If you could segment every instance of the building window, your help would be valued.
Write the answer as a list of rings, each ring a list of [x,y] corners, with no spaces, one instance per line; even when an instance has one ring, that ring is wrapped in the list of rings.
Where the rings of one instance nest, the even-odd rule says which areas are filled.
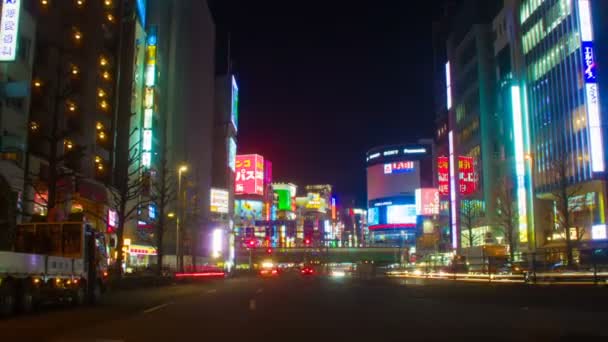
[[[24,103],[24,99],[22,98],[7,98],[6,101],[7,108],[8,107],[18,111],[23,111]]]
[[[18,56],[19,60],[28,63],[29,61],[32,40],[26,37],[21,36],[19,37],[18,46]]]

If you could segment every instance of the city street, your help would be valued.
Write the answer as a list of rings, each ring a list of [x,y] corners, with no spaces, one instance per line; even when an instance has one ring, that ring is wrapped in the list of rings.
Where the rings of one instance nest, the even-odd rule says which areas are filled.
[[[275,279],[262,279],[246,277],[150,289],[125,291],[109,294],[99,306],[84,308],[46,308],[37,314],[0,321],[2,341],[233,341],[241,340],[264,341],[305,340],[330,341],[338,338],[351,341],[404,341],[413,338],[420,340],[447,340],[455,337],[490,338],[494,341],[530,341],[575,340],[606,337],[599,332],[608,320],[608,295],[605,288],[586,288],[582,297],[577,297],[581,287],[524,287],[520,285],[493,285],[397,279],[303,278],[298,276],[284,275]]]

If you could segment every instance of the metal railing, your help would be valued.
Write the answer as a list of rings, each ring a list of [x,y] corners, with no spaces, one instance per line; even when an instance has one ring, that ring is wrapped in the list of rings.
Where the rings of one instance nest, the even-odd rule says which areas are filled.
[[[484,256],[453,259],[448,264],[444,261],[424,260],[415,264],[404,265],[395,270],[387,272],[387,276],[396,277],[454,280],[477,282],[491,282],[514,283],[545,284],[608,284],[608,249],[596,249],[575,250],[573,263],[569,265],[564,261],[565,251],[544,251],[532,253],[518,254],[511,260],[507,257]]]

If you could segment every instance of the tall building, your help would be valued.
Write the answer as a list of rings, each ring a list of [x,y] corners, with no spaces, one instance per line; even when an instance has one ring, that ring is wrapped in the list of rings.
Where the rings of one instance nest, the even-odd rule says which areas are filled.
[[[49,215],[53,219],[67,219],[70,214],[88,213],[88,221],[100,231],[105,231],[108,212],[108,194],[105,185],[111,183],[114,169],[117,107],[117,78],[120,58],[119,49],[122,10],[122,1],[24,1],[21,6],[34,17],[36,22],[36,38],[31,44],[34,55],[28,146],[24,201],[25,219],[40,219]]]
[[[606,103],[601,101],[608,85],[606,71],[600,67],[608,60],[608,53],[605,42],[607,4],[603,1],[573,0],[546,1],[534,0],[525,0],[520,3],[518,17],[521,28],[522,51],[525,62],[525,88],[522,92],[521,101],[526,104],[530,127],[530,158],[532,162],[535,193],[539,204],[535,214],[539,216],[555,215],[557,224],[544,224],[536,230],[538,247],[560,247],[568,237],[573,240],[602,240],[606,238],[606,180],[605,122],[608,118]],[[560,199],[565,190],[568,198],[567,209],[560,209]],[[567,228],[563,226],[567,223],[559,218],[567,211],[570,217]]]
[[[597,44],[598,39],[605,39],[607,3],[600,1],[576,0],[507,0],[479,3],[467,2],[451,20],[446,63],[446,107],[449,111],[447,135],[449,152],[444,161],[449,168],[448,183],[450,203],[450,220],[454,249],[471,245],[506,244],[517,252],[558,249],[562,251],[568,240],[578,241],[580,246],[596,245],[606,239],[605,178],[606,153],[603,140],[606,103],[599,101],[606,92],[601,66],[608,52],[604,44]],[[478,182],[476,191],[466,196],[457,185],[461,181],[460,156],[474,157]],[[472,224],[464,224],[463,211],[471,201],[485,212],[476,217]],[[445,139],[445,124],[438,114],[438,140]],[[510,243],[506,227],[508,220],[514,225]],[[505,217],[505,205],[512,205],[511,218]]]
[[[11,11],[17,10],[9,5],[1,9],[2,17],[1,22],[12,19],[15,24],[14,30],[3,33],[3,42],[8,37],[7,42],[0,45],[0,81],[3,91],[0,97],[0,190],[2,200],[0,218],[4,223],[0,230],[0,249],[3,243],[8,243],[9,231],[9,221],[11,226],[15,224],[20,213],[16,212],[18,201],[22,201],[24,189],[24,174],[29,126],[28,120],[31,96],[32,81],[32,70],[34,58],[34,48],[36,40],[36,24],[29,11],[23,8],[17,13]]]
[[[415,249],[416,241],[420,234],[416,201],[417,190],[423,188],[432,188],[435,183],[433,144],[433,140],[421,140],[416,144],[408,144],[376,147],[369,150],[366,155],[367,173],[367,221],[369,232],[368,245],[409,246]]]
[[[215,82],[215,112],[213,132],[213,159],[212,184],[214,188],[226,190],[228,193],[229,203],[234,203],[234,181],[236,165],[237,138],[238,124],[238,85],[234,75],[221,75],[216,77]],[[229,206],[229,212],[221,224],[227,231],[232,229],[233,224],[234,206]]]
[[[443,176],[448,178],[447,187],[448,191],[443,191],[449,198],[451,248],[467,248],[485,244],[491,239],[498,235],[495,226],[496,203],[495,199],[500,175],[499,166],[503,148],[504,138],[501,133],[497,112],[497,77],[495,64],[494,45],[495,33],[492,28],[492,22],[502,7],[502,1],[469,1],[462,6],[451,20],[450,31],[446,44],[447,58],[445,65],[447,125],[443,119],[439,121],[438,133],[441,139],[448,139],[448,153],[442,156],[442,165],[446,165]]]
[[[159,71],[155,85],[158,97],[152,125],[160,128],[154,132],[152,146],[163,143],[170,152],[168,156],[168,169],[172,174],[172,179],[179,180],[183,215],[180,226],[183,242],[181,254],[202,256],[208,254],[211,238],[210,224],[211,220],[211,209],[212,165],[215,105],[215,25],[206,1],[176,1],[148,0],[148,30],[156,35],[157,52],[156,61]],[[167,236],[166,247],[168,254],[174,254],[176,249],[176,231],[170,229]],[[152,171],[158,163],[157,153],[153,150],[151,154]],[[179,213],[180,205],[176,201],[172,209]],[[166,135],[161,140],[161,134],[166,128]],[[152,172],[151,182],[156,181]]]

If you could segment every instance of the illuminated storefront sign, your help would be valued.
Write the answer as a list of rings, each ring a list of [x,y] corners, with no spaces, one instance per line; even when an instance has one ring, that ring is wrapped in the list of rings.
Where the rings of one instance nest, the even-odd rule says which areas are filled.
[[[331,200],[331,214],[332,220],[336,220],[337,216],[336,209],[336,201],[335,197],[332,197]]]
[[[213,258],[217,258],[220,257],[223,251],[223,239],[224,233],[223,229],[219,228],[215,228],[212,233],[211,254]]]
[[[109,229],[110,228],[116,228],[118,224],[118,218],[117,213],[116,211],[112,209],[108,209],[107,220]]]
[[[403,205],[392,205],[387,207],[387,224],[416,224],[416,204],[405,204]]]
[[[594,52],[593,31],[590,7],[590,0],[578,0],[579,15],[581,42],[581,48],[583,60],[583,70],[585,85],[585,91],[587,103],[588,126],[590,141],[592,171],[597,172],[603,172],[605,169],[604,161],[603,140],[601,126],[599,96],[599,92],[596,74],[596,65]]]
[[[283,210],[290,211],[292,208],[291,197],[292,199],[291,194],[289,190],[287,189],[276,189],[273,191],[277,194],[278,204],[278,208],[279,210]]]
[[[235,195],[243,194],[264,195],[264,188],[263,184],[264,180],[264,158],[259,155],[251,154],[253,155],[236,155]]]
[[[382,155],[379,153],[375,153],[371,155],[368,158],[368,160],[371,160],[379,157]]]
[[[420,154],[425,153],[428,151],[424,148],[415,148],[411,149],[409,148],[405,148],[404,150],[403,148],[403,153],[406,154]]]
[[[388,163],[384,164],[384,174],[393,174],[408,173],[413,171],[415,167],[415,165],[414,161],[402,161],[398,162]]]
[[[595,240],[604,240],[608,238],[607,230],[607,226],[604,224],[601,224],[597,225],[593,225],[592,228],[592,239]]]
[[[143,149],[146,151],[150,151],[152,146],[152,131],[149,129],[144,129],[143,136]]]
[[[399,154],[399,150],[388,150],[383,152],[383,156],[388,156],[395,155]]]
[[[0,61],[14,61],[16,56],[18,33],[20,18],[20,10],[21,0],[4,0],[2,3],[2,10],[0,20]]]
[[[239,95],[238,90],[238,86],[234,76],[232,76],[231,81],[231,121],[236,131],[237,129],[238,131],[238,99]]]
[[[148,217],[153,220],[156,219],[156,206],[154,204],[150,204],[148,207]]]
[[[155,70],[156,61],[157,28],[154,26],[149,29],[148,36],[146,40],[146,59],[144,73],[144,82],[143,117],[142,160],[142,165],[147,168],[151,166],[153,127],[153,120],[155,97],[155,82],[156,68]],[[145,14],[145,7],[138,9]],[[141,18],[142,22],[144,22],[146,18]]]
[[[319,193],[309,193],[305,207],[309,209],[320,209],[323,205],[322,200]]]
[[[154,247],[139,245],[130,245],[129,248],[129,253],[135,255],[150,255],[152,256],[157,255],[157,251]]]
[[[263,217],[263,208],[264,206],[262,201],[246,200],[235,200],[235,218],[237,218],[237,223],[242,225],[243,224],[250,223],[255,220],[261,220]]]
[[[512,86],[511,88],[513,123],[515,162],[516,183],[517,191],[518,217],[519,223],[518,227],[519,235],[519,242],[528,242],[528,234],[526,197],[525,178],[525,153],[522,116],[520,90],[520,86]]]
[[[156,67],[155,69],[156,64],[157,40],[157,30],[155,26],[150,28],[148,37],[147,38],[147,48],[146,46],[147,54],[145,76],[145,86],[151,87],[155,85]]]
[[[440,195],[449,195],[449,164],[448,157],[441,156],[437,158],[438,180],[438,189]]]
[[[421,189],[416,189],[415,193],[416,205],[416,215],[428,216],[437,215],[439,214],[440,201],[439,197],[439,193],[437,189],[433,188],[423,188]]]
[[[137,13],[143,27],[144,26],[145,28],[146,20],[146,0],[138,0],[136,1]]]
[[[460,156],[458,157],[459,177],[459,192],[465,195],[474,193],[476,189],[476,176],[474,166],[474,160],[472,157]]]
[[[375,225],[379,223],[379,208],[369,208],[367,214],[367,220],[369,225]]]
[[[233,172],[235,172],[236,168],[236,159],[237,145],[233,137],[229,137],[228,148],[228,165]]]
[[[229,192],[223,189],[211,188],[210,195],[210,211],[217,213],[229,213]]]

